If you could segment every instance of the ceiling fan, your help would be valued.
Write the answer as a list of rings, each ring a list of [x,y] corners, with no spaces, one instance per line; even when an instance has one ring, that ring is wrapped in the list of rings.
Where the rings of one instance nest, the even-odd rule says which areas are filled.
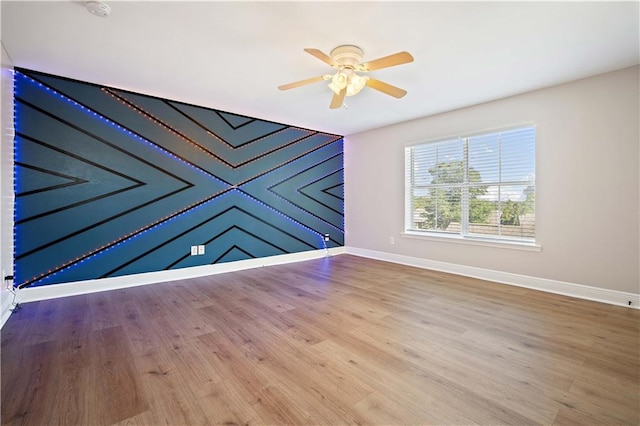
[[[317,49],[305,48],[304,50],[337,70],[336,74],[327,74],[279,86],[279,90],[286,90],[321,81],[331,80],[328,86],[334,93],[330,105],[331,109],[339,108],[342,104],[345,96],[352,96],[358,93],[367,86],[386,94],[400,99],[408,92],[404,90],[368,76],[363,76],[359,74],[412,62],[414,59],[410,53],[404,51],[363,63],[363,51],[359,47],[351,45],[343,45],[337,47],[328,55]]]

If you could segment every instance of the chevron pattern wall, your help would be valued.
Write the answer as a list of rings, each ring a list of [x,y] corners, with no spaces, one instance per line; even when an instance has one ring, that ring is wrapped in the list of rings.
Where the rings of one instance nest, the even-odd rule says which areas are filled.
[[[20,287],[45,285],[212,264],[334,247],[344,245],[343,176],[343,137],[64,78],[18,68],[15,73],[16,138],[15,143],[15,285]],[[205,245],[205,255],[191,256],[190,246]]]

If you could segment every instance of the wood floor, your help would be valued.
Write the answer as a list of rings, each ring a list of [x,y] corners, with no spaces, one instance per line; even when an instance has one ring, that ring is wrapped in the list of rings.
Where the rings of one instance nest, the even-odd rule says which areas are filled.
[[[640,311],[344,255],[335,257],[195,279],[27,304],[7,321],[2,330],[1,360],[2,424],[130,425],[260,424],[431,424],[446,425],[469,424],[632,424],[640,424]]]

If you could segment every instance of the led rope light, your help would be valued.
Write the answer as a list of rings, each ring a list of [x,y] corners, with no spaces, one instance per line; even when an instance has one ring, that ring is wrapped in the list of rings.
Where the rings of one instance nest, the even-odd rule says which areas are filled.
[[[128,136],[144,143],[150,146],[168,156],[196,170],[205,175],[213,178],[226,185],[228,184],[216,176],[197,166],[190,162],[185,160],[157,144],[127,129],[101,114],[85,106],[57,91],[16,70],[16,74],[66,102],[74,106],[117,129]]]
[[[208,202],[227,191],[232,187],[228,187],[211,196],[206,198],[162,218],[157,220],[146,226],[131,232],[113,241],[77,257],[26,281],[18,285],[18,288],[22,288],[51,274],[87,258],[92,257],[101,252],[119,244],[124,241],[128,241],[131,237],[144,232],[148,229],[154,228],[174,217],[178,217],[200,205]],[[164,154],[185,164],[207,176],[212,177],[224,185],[229,185],[215,176],[178,157],[169,151],[146,139],[139,136],[109,119],[95,112],[73,100],[24,74],[16,71],[14,77],[17,75],[24,78],[29,82],[71,104],[85,112],[88,113],[139,141],[141,141],[158,150]],[[15,166],[14,169],[14,190],[17,191],[17,174]],[[18,99],[17,85],[14,84],[14,96]],[[14,233],[14,254],[17,246],[16,233]],[[14,162],[17,155],[17,145],[14,143]],[[16,113],[14,112],[14,126],[18,128]],[[16,209],[14,209],[14,222],[17,220],[16,216]]]
[[[166,216],[148,225],[123,236],[75,258],[28,280],[20,284],[18,287],[23,288],[47,277],[51,276],[68,269],[96,256],[105,253],[113,248],[130,241],[152,230],[168,224],[174,220],[187,214],[188,213],[213,201],[217,198],[229,193],[231,189],[227,188],[210,197],[203,202],[195,203],[191,205],[182,211]]]
[[[168,124],[151,113],[139,107],[132,102],[115,93],[111,90],[107,88],[102,88],[103,91],[113,97],[121,103],[159,125],[161,127],[193,146],[200,151],[205,153],[226,166],[231,168],[235,168],[243,166],[272,153],[277,151],[317,133],[304,129],[296,129],[306,133],[306,135],[284,145],[263,153],[259,154],[244,161],[238,165],[234,165],[210,151],[192,139],[175,130]],[[207,129],[202,129],[208,134],[234,150],[242,150],[244,147],[237,148]],[[252,143],[256,143],[281,133],[288,131],[292,127],[286,127],[275,132],[252,141]]]
[[[22,288],[47,277],[51,277],[130,241],[152,230],[169,223],[176,219],[229,193],[234,189],[249,199],[263,206],[320,238],[322,245],[326,250],[326,243],[321,233],[300,222],[243,191],[239,187],[259,177],[264,176],[305,156],[312,152],[330,145],[343,137],[321,132],[314,133],[332,137],[330,141],[306,151],[298,156],[259,173],[239,184],[233,185],[226,182],[211,173],[176,155],[155,143],[121,126],[117,123],[55,90],[20,72],[14,71],[14,82],[20,77],[85,112],[106,123],[136,140],[141,141],[166,155],[187,165],[205,175],[213,178],[227,187],[215,194],[155,221],[148,225],[131,232],[98,248],[88,252],[28,280],[15,287]],[[285,131],[289,129],[296,129],[308,134],[294,142],[278,147],[269,153],[254,157],[244,164],[250,163],[266,155],[276,152],[311,136],[313,132],[298,127],[291,126],[258,139],[255,142]],[[149,119],[155,122],[184,140],[195,146],[200,150],[208,154],[200,145],[176,132],[160,120],[135,107],[138,113],[147,115]],[[17,169],[14,166],[14,191],[17,191],[18,182]],[[270,191],[299,210],[308,213],[285,198],[274,192]],[[121,100],[107,89],[101,89],[131,108],[127,103]],[[341,229],[319,217],[319,219],[342,233]],[[16,110],[14,108],[14,127],[18,128],[18,122]],[[207,132],[222,142],[236,149],[213,133]],[[18,146],[14,143],[14,162],[18,154]],[[14,83],[14,96],[18,98],[18,85]],[[14,232],[14,253],[17,246],[17,240]],[[14,222],[16,218],[16,209],[14,209]]]
[[[324,143],[323,144],[310,149],[295,157],[273,167],[269,169],[264,170],[253,176],[244,180],[237,184],[238,187],[246,184],[258,178],[260,178],[269,174],[276,170],[288,165],[306,156],[312,152],[317,151],[330,145],[342,137],[338,137]]]
[[[321,240],[324,245],[324,236],[319,232],[300,222],[278,210],[256,198],[244,191],[238,188],[234,189],[246,197],[250,199],[256,203],[261,205],[292,222],[300,227],[305,229],[318,236]]]

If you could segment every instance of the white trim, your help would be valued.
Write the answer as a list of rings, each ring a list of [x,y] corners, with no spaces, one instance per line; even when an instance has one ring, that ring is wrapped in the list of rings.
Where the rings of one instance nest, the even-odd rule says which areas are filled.
[[[12,312],[13,293],[8,290],[3,288],[2,290],[2,304],[0,308],[0,329],[2,328],[10,316]]]
[[[632,303],[631,308],[640,309],[640,294],[624,292],[560,281],[480,268],[401,255],[352,247],[345,247],[345,252],[349,254],[411,266],[439,271],[521,287],[610,304],[629,307],[628,302]]]
[[[341,254],[345,251],[344,246],[335,248],[310,251],[223,263],[171,270],[130,275],[93,280],[89,280],[30,288],[25,288],[17,291],[17,302],[21,303],[93,293],[98,292],[158,283],[199,277],[261,267],[291,263],[314,259]]]
[[[404,238],[417,239],[441,242],[463,244],[489,247],[540,252],[543,246],[532,242],[528,242],[502,239],[485,239],[477,237],[462,236],[458,234],[442,234],[426,232],[410,231],[408,230],[400,234]]]
[[[98,292],[218,274],[260,267],[292,263],[343,254],[348,254],[416,267],[444,272],[542,291],[610,304],[628,307],[628,301],[632,302],[632,308],[640,309],[640,294],[636,294],[541,278],[534,277],[407,256],[352,247],[338,247],[325,250],[319,250],[254,259],[211,265],[101,279],[59,284],[32,288],[27,288],[17,291],[17,302],[22,303]],[[2,300],[0,328],[10,316],[12,295],[10,294]]]

